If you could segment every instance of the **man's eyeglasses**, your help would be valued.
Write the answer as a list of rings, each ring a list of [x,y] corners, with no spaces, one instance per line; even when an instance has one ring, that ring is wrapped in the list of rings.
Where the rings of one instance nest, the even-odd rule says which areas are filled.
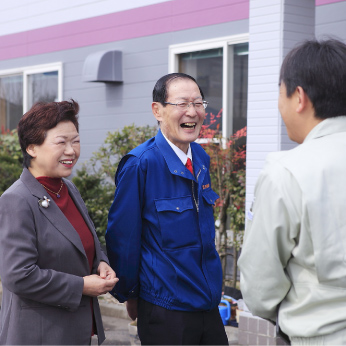
[[[165,102],[163,103],[173,105],[175,106],[182,110],[187,110],[190,106],[192,104],[196,110],[203,110],[207,108],[208,102],[206,101],[203,101],[199,102],[183,102],[175,103]]]

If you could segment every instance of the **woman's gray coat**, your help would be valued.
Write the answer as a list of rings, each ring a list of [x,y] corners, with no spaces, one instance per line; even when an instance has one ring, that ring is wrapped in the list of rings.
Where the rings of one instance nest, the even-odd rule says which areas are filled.
[[[45,196],[49,198],[47,192],[28,170],[24,169],[21,177],[0,197],[0,275],[3,287],[3,295],[0,313],[0,344],[28,344],[32,345],[45,344],[89,344],[91,335],[92,317],[90,311],[90,297],[82,296],[83,284],[83,276],[90,275],[88,261],[79,235],[52,199],[47,209],[37,203]],[[70,181],[63,179],[72,198],[91,231],[94,237],[96,253],[92,272],[96,273],[100,260],[108,261],[100,246],[92,221],[88,215],[86,207],[77,189]],[[100,345],[105,339],[99,306],[97,298],[93,298],[93,306],[98,336]]]

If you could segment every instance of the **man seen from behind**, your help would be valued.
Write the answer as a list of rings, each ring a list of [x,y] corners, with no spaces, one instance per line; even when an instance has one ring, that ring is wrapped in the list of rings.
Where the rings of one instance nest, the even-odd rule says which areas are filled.
[[[246,303],[254,315],[277,321],[282,331],[288,335],[293,345],[346,345],[346,339],[346,191],[346,45],[338,40],[332,39],[323,41],[309,40],[294,49],[284,58],[280,74],[279,109],[289,137],[300,145],[294,149],[270,154],[256,184],[255,198],[245,234],[245,240],[239,262],[241,273],[241,290]]]

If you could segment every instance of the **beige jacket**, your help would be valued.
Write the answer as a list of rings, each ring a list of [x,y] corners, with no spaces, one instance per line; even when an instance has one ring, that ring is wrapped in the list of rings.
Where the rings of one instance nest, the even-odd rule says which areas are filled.
[[[256,184],[253,208],[248,221],[242,253],[238,262],[241,272],[241,289],[246,303],[254,315],[276,320],[276,310],[279,304],[279,323],[282,330],[290,336],[309,337],[332,333],[346,327],[346,116],[321,121],[307,136],[304,143],[292,150],[270,154]]]

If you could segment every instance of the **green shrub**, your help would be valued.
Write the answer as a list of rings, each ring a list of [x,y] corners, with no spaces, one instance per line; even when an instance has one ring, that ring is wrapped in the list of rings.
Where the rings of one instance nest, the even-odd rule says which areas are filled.
[[[19,178],[22,171],[22,167],[20,163],[9,155],[4,153],[0,153],[0,195],[2,195],[5,190],[9,187]]]
[[[94,223],[97,234],[101,243],[105,243],[104,237],[107,224],[108,211],[113,200],[114,192],[114,184],[104,181],[99,173],[89,174],[85,165],[81,169],[77,171],[77,175],[72,179],[74,184],[75,184],[80,192],[88,210],[90,216]]]
[[[157,131],[157,127],[153,127],[147,126],[139,127],[132,125],[124,127],[121,131],[109,132],[103,145],[94,153],[89,161],[85,163],[81,169],[77,170],[77,174],[72,180],[79,190],[86,205],[93,221],[100,241],[104,244],[104,238],[107,226],[108,216],[108,212],[113,200],[115,188],[114,181],[114,177],[119,163],[122,157],[140,144],[156,135]]]
[[[20,147],[16,130],[2,133],[0,135],[0,195],[9,187],[19,178],[22,171],[22,163],[23,159]]]

